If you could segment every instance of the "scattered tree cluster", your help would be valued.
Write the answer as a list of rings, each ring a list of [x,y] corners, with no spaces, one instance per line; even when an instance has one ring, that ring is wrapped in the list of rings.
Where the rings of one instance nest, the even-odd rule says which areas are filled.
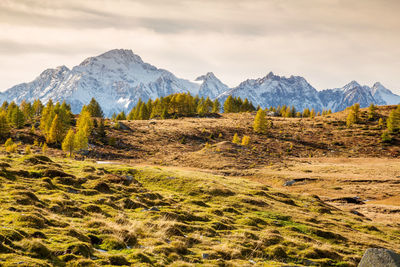
[[[131,120],[146,120],[154,118],[166,119],[169,118],[183,117],[198,116],[203,117],[213,113],[219,113],[221,106],[218,100],[211,101],[210,98],[200,98],[197,96],[193,97],[190,93],[178,93],[163,97],[153,100],[149,99],[145,104],[140,98],[136,105],[126,116],[124,111],[113,117],[117,120],[122,120],[126,119]]]
[[[4,141],[10,134],[11,128],[21,128],[26,125],[31,125],[31,134],[35,133],[37,127],[47,142],[41,145],[44,154],[47,149],[47,144],[62,145],[63,150],[72,155],[76,151],[87,149],[89,137],[96,126],[96,133],[98,137],[105,137],[105,128],[103,116],[103,112],[98,102],[93,98],[89,104],[83,107],[76,123],[76,133],[71,127],[74,120],[74,116],[71,111],[71,107],[66,102],[54,104],[51,98],[44,107],[40,100],[35,100],[33,104],[23,101],[19,106],[13,102],[4,102],[0,108],[0,136]],[[5,144],[6,150],[10,152],[16,151],[17,146],[10,137]],[[30,154],[32,149],[28,145],[25,149],[25,154]]]
[[[23,127],[27,123],[31,123],[37,120],[41,114],[43,107],[42,103],[37,99],[33,104],[23,101],[19,106],[15,104],[15,102],[8,103],[7,101],[3,102],[2,106],[0,108],[0,138],[3,140],[9,136],[10,130],[11,128],[15,128],[19,129]]]
[[[240,139],[237,133],[235,133],[233,137],[232,142],[233,143],[244,146],[249,146],[250,142],[250,137],[248,135],[244,135],[240,141]]]
[[[295,110],[297,109],[293,106],[289,106],[283,105],[284,106],[272,107],[269,108],[265,111],[269,112],[273,112],[274,116],[281,117],[285,117],[289,118],[293,117],[302,118],[313,118],[317,116],[323,115],[323,116],[331,114],[333,112],[329,109],[330,110],[324,110],[321,112],[323,113],[319,112],[316,113],[315,109],[313,109],[305,108],[302,112]]]
[[[64,102],[61,104],[58,102],[54,105],[53,101],[50,99],[42,111],[42,115],[40,121],[40,129],[44,135],[47,143],[51,143],[60,144],[64,138],[67,132],[71,125],[72,115],[70,106]]]
[[[247,112],[251,112],[256,110],[251,101],[249,101],[246,97],[244,101],[239,97],[235,97],[229,96],[228,97],[224,103],[223,107],[224,111],[224,113],[232,113]]]

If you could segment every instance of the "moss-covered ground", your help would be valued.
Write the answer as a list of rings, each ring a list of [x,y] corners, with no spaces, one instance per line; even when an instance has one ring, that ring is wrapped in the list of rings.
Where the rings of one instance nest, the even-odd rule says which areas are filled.
[[[316,196],[304,194],[289,194],[247,179],[217,175],[175,167],[135,166],[112,164],[98,164],[94,161],[79,161],[35,155],[27,156],[11,155],[0,158],[0,266],[24,265],[29,266],[86,266],[109,265],[164,266],[280,266],[284,264],[334,266],[356,266],[366,248],[373,246],[382,246],[394,249],[400,247],[400,238],[396,228],[371,222],[367,219],[338,209],[325,203]]]

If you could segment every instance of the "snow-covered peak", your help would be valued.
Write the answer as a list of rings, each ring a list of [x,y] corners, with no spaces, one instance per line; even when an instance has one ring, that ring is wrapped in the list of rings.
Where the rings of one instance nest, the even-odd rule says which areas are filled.
[[[195,81],[205,81],[214,80],[218,80],[218,79],[213,72],[209,72],[204,75],[202,75],[196,78]]]
[[[371,89],[371,93],[374,95],[378,92],[393,93],[390,90],[383,86],[380,82],[376,82],[372,87]]]
[[[361,86],[357,81],[354,80],[344,86],[343,88],[342,86],[342,90],[345,91],[351,90],[358,87],[362,87]]]
[[[400,103],[400,96],[394,94],[379,83],[375,83],[373,87],[363,86],[354,81],[341,88],[324,90],[319,92],[313,87],[301,76],[280,76],[270,72],[264,77],[256,79],[248,79],[235,88],[230,88],[219,80],[214,73],[210,72],[198,77],[195,82],[177,78],[173,73],[144,62],[141,58],[130,50],[122,49],[115,49],[105,53],[85,59],[81,64],[70,69],[65,66],[44,70],[34,81],[17,85],[0,94],[0,102],[5,100],[19,103],[24,100],[31,102],[38,98],[45,103],[50,99],[54,101],[65,101],[71,105],[73,112],[77,112],[94,97],[101,105],[106,115],[110,116],[113,112],[128,111],[135,105],[140,98],[144,101],[161,97],[176,93],[189,92],[193,95],[197,94],[201,97],[219,98],[222,102],[230,95],[251,101],[256,106],[265,107],[283,105],[295,106],[299,110],[306,108],[315,108],[316,110],[329,109],[336,111],[342,110],[355,103],[359,103],[363,107],[373,103],[380,105],[395,104]]]
[[[230,95],[237,97],[241,97],[243,99],[248,98],[255,106],[259,105],[263,108],[273,106],[292,105],[301,111],[305,108],[315,108],[318,110],[322,110],[322,104],[318,97],[318,93],[316,89],[309,84],[304,78],[297,76],[292,76],[288,78],[276,75],[271,72],[264,77],[257,79],[250,79],[243,82],[238,86],[220,95],[219,98],[223,101]]]
[[[101,58],[108,59],[115,59],[128,61],[137,63],[142,64],[144,63],[140,56],[134,54],[132,50],[122,49],[114,49],[100,55],[96,58],[103,59]]]
[[[46,79],[52,77],[61,75],[65,74],[65,73],[70,71],[66,66],[62,65],[63,66],[59,66],[53,69],[47,69],[40,74],[39,77],[43,78],[41,79]]]
[[[375,99],[378,104],[396,105],[400,103],[400,96],[397,95],[385,87],[379,82],[376,82],[371,89],[371,93]]]
[[[90,57],[84,60],[79,66],[84,67],[84,66],[97,65],[109,65],[118,64],[127,66],[133,64],[144,65],[147,63],[144,63],[140,56],[134,54],[132,50],[120,49],[115,49],[107,52],[94,57]]]
[[[202,85],[201,83],[199,90],[199,93],[198,93],[200,97],[211,97],[209,98],[214,99],[220,95],[220,94],[229,90],[229,87],[223,83],[215,76],[213,72],[208,72],[207,74],[200,76],[194,80],[198,82],[202,81]]]
[[[271,71],[272,72],[270,72],[263,78],[268,79],[273,79],[280,78],[280,76],[273,75],[275,74]]]

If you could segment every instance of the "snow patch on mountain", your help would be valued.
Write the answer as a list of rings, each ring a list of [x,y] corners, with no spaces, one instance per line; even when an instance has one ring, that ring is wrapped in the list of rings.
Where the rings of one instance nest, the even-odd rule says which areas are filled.
[[[377,102],[381,103],[381,105],[395,105],[400,104],[400,96],[393,93],[388,89],[384,87],[381,83],[377,82],[378,83],[375,83],[371,89],[371,92],[373,96]]]
[[[47,102],[50,98],[56,101],[66,100],[71,106],[73,112],[78,113],[83,105],[88,103],[92,97],[95,97],[104,110],[105,114],[109,116],[114,112],[118,112],[131,109],[137,102],[141,98],[144,102],[151,98],[153,99],[175,93],[184,92],[189,92],[194,95],[198,94],[200,86],[187,80],[177,78],[175,75],[165,70],[157,68],[143,61],[139,56],[134,54],[131,50],[115,49],[95,57],[91,57],[86,59],[80,64],[70,70],[64,66],[44,71],[41,75],[32,82],[18,85],[11,88],[0,95],[2,100],[13,101],[19,103],[23,100],[32,101],[37,98],[41,99],[43,102]]]
[[[199,89],[199,93],[198,93],[200,97],[209,97],[212,99],[214,99],[224,92],[229,90],[229,87],[220,81],[212,72],[208,72],[207,74],[197,77],[195,81],[197,82],[201,82],[200,88]]]
[[[185,92],[202,97],[209,97],[213,100],[217,98],[222,102],[230,95],[251,101],[255,106],[259,105],[263,108],[273,106],[294,106],[298,111],[307,108],[314,108],[317,112],[327,108],[337,112],[359,102],[362,108],[372,103],[380,105],[395,104],[400,104],[400,96],[393,93],[378,82],[373,87],[363,86],[354,80],[341,88],[318,91],[302,77],[296,76],[285,77],[276,75],[271,72],[263,78],[255,79],[248,79],[232,89],[223,83],[211,72],[198,77],[195,81],[191,81],[179,78],[167,70],[161,69],[143,61],[141,57],[135,54],[131,50],[115,49],[102,54],[85,59],[81,64],[70,69],[65,66],[45,70],[32,82],[19,84],[0,94],[0,100],[4,101],[20,103],[24,100],[32,102],[37,98],[46,103],[50,98],[54,101],[65,101],[70,104],[74,113],[79,113],[83,105],[88,103],[93,96],[102,107],[106,116],[110,116],[123,110],[128,111],[141,99],[145,101],[162,97],[172,94]]]
[[[318,96],[317,90],[313,87],[302,77],[296,76],[292,76],[288,78],[281,76],[277,76],[271,72],[263,78],[255,79],[250,79],[243,82],[238,86],[220,95],[218,98],[223,101],[230,95],[244,99],[246,98],[256,106],[260,105],[263,108],[271,106],[281,106],[283,105],[294,106],[299,110],[306,108],[314,108],[318,110],[322,110],[322,104]]]

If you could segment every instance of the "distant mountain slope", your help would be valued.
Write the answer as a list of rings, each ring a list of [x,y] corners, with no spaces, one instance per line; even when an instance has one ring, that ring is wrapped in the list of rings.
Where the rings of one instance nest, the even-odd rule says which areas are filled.
[[[373,103],[382,105],[386,103],[377,102],[372,95],[371,90],[368,86],[362,86],[355,81],[353,81],[341,88],[324,90],[319,93],[320,98],[323,103],[324,107],[337,111],[343,110],[347,107],[352,105],[356,103],[359,103],[361,107],[366,107]]]
[[[88,103],[92,97],[95,97],[100,104],[107,115],[126,109],[131,109],[141,97],[145,101],[151,98],[155,98],[181,92],[189,92],[196,95],[199,91],[200,85],[178,78],[171,73],[165,70],[157,68],[147,63],[144,63],[141,58],[129,50],[112,50],[96,57],[91,57],[85,60],[79,65],[70,70],[64,66],[53,69],[46,70],[37,78],[33,82],[21,84],[13,87],[0,95],[3,100],[20,102],[25,99],[31,101],[38,98],[46,103],[50,98],[54,100],[65,100],[72,105],[72,112],[79,112],[82,106]]]
[[[224,92],[228,91],[230,88],[226,85],[221,82],[212,72],[210,72],[205,75],[198,77],[195,81],[199,82],[203,82],[202,83],[199,89],[199,96],[202,97],[209,97],[212,99],[214,99]]]
[[[386,105],[395,105],[400,103],[400,96],[392,93],[389,89],[385,88],[381,83],[377,82],[378,83],[375,83],[371,89],[371,92],[376,101],[383,104],[382,105],[388,104]]]
[[[318,91],[302,77],[292,76],[288,78],[275,75],[271,72],[263,78],[246,80],[234,88],[230,88],[222,82],[211,72],[199,77],[193,82],[179,78],[167,70],[157,68],[145,62],[130,50],[115,49],[95,57],[88,58],[79,65],[72,68],[71,70],[64,66],[45,70],[34,81],[17,85],[0,94],[0,100],[19,103],[23,100],[31,101],[38,99],[45,103],[50,99],[57,101],[65,100],[70,104],[74,113],[79,112],[82,106],[88,103],[92,97],[95,97],[102,107],[106,115],[110,117],[113,112],[128,111],[135,105],[140,98],[145,101],[169,95],[175,93],[186,92],[203,97],[217,98],[223,101],[230,95],[244,99],[248,98],[256,106],[264,107],[283,105],[295,106],[298,111],[307,108],[313,108],[317,110],[328,109],[339,111],[357,102],[363,107],[373,103],[380,105],[400,104],[400,96],[395,94],[379,83],[375,83],[373,87],[363,86],[354,81],[341,88]]]
[[[230,95],[244,99],[246,98],[253,103],[254,107],[259,105],[262,107],[273,106],[292,105],[296,107],[296,109],[301,110],[308,107],[312,107],[318,110],[322,110],[322,103],[318,97],[318,91],[307,82],[303,77],[295,76],[288,78],[277,76],[271,72],[266,76],[259,79],[253,79],[244,81],[238,86],[220,95],[219,98],[223,101]]]

